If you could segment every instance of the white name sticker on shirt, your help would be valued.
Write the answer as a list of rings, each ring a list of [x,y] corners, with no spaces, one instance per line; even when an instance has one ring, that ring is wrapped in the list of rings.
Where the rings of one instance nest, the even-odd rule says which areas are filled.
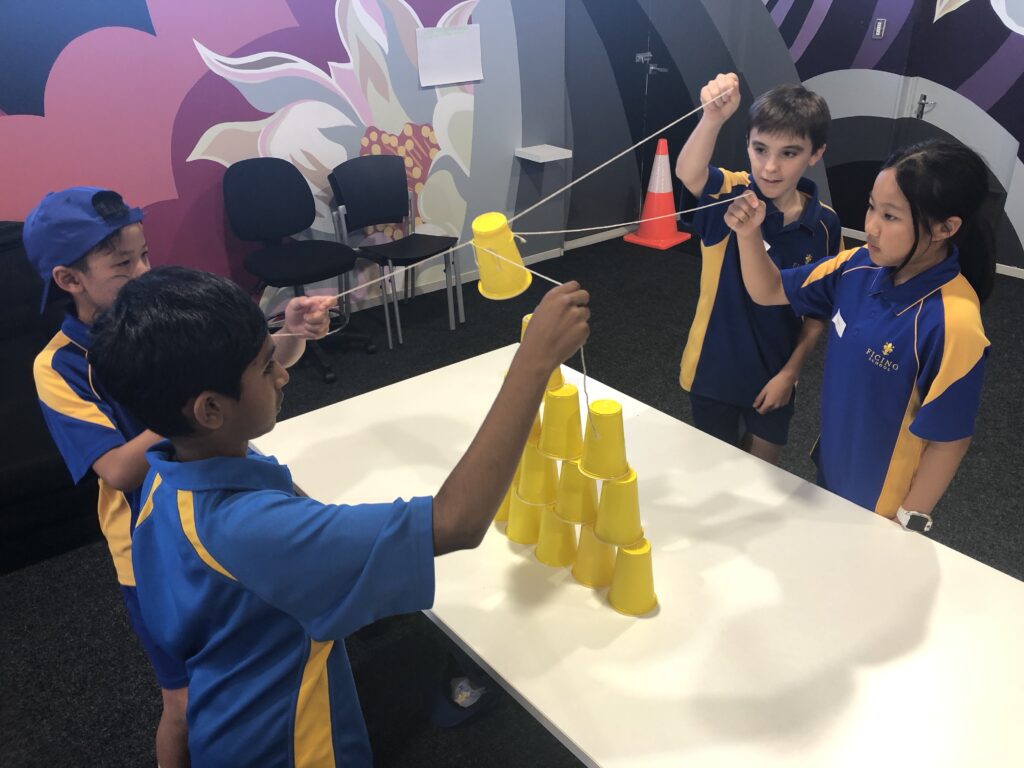
[[[832,321],[840,338],[842,337],[846,327],[846,323],[841,314],[841,311],[837,309],[837,311],[833,317]]]

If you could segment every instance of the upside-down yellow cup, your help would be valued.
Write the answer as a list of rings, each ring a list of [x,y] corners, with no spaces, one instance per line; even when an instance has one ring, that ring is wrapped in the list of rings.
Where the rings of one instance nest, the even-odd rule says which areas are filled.
[[[593,525],[597,516],[597,496],[596,481],[582,474],[579,470],[578,461],[566,461],[562,463],[559,478],[556,506],[556,514],[567,522]]]
[[[619,546],[629,546],[639,541],[644,534],[640,519],[637,478],[636,472],[631,469],[623,479],[605,481],[602,486],[594,535],[607,543]]]
[[[560,387],[546,392],[543,401],[543,416],[541,434],[538,447],[541,452],[548,457],[566,461],[579,459],[582,453],[582,432],[580,422],[580,408],[577,388],[571,384],[565,384]]]
[[[521,473],[518,488],[519,495],[523,500],[532,504],[552,504],[556,502],[558,481],[557,472],[557,461],[542,455],[534,444],[526,443],[521,461]]]
[[[560,366],[554,369],[549,379],[546,389],[550,390],[560,388],[565,382]],[[520,343],[526,334],[526,330],[533,313],[523,316],[521,323]]]
[[[555,514],[553,505],[548,505],[543,509],[535,555],[540,562],[553,567],[565,567],[573,564],[577,551],[577,546],[575,526],[564,521]]]
[[[599,588],[611,584],[616,554],[615,547],[600,541],[594,534],[593,527],[589,525],[583,525],[580,529],[579,540],[575,562],[571,573],[579,583],[592,588]]]
[[[590,405],[580,465],[580,470],[585,474],[596,479],[604,480],[621,478],[629,471],[625,448],[622,412],[621,406],[618,402],[606,399],[594,401]]]
[[[480,275],[478,290],[486,298],[500,300],[512,298],[521,294],[531,285],[532,274],[526,269],[513,237],[506,217],[502,213],[490,212],[476,217],[472,223],[473,235],[473,244]]]
[[[608,599],[614,609],[627,615],[636,616],[644,614],[656,607],[657,599],[654,590],[651,551],[650,543],[646,539],[642,539],[631,547],[620,547],[616,556]]]
[[[517,492],[513,491],[510,503],[509,518],[506,528],[506,534],[509,540],[522,544],[532,545],[538,542],[542,513],[550,505],[538,504],[531,504],[523,500]]]

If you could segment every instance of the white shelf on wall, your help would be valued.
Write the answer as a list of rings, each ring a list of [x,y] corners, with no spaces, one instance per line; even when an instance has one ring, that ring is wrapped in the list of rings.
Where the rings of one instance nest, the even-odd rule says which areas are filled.
[[[520,147],[515,150],[514,155],[522,159],[540,163],[545,163],[572,158],[572,150],[547,144],[540,144],[527,147]]]

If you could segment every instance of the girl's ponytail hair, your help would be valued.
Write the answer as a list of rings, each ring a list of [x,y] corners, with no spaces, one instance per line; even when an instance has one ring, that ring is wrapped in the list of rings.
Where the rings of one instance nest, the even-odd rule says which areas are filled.
[[[882,169],[894,169],[897,184],[909,203],[915,235],[913,247],[899,269],[905,266],[918,247],[921,229],[955,216],[962,220],[961,227],[950,241],[958,247],[960,270],[983,302],[991,295],[995,273],[995,256],[990,226],[980,214],[989,194],[988,169],[981,157],[962,143],[948,140],[932,140],[907,147],[891,154]]]

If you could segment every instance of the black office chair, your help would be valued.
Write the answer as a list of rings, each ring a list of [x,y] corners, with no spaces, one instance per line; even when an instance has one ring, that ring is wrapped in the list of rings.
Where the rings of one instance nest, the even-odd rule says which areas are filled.
[[[285,239],[309,229],[315,218],[314,196],[301,173],[286,160],[275,158],[254,158],[233,163],[222,178],[225,208],[232,231],[242,240],[262,242],[263,248],[246,256],[244,262],[245,269],[260,279],[260,287],[292,287],[297,295],[305,295],[304,285],[336,277],[343,290],[347,289],[347,277],[355,265],[357,254],[353,249],[334,241],[314,240],[289,241]],[[333,382],[337,378],[318,342],[307,342],[307,350],[312,352],[326,382]],[[337,335],[340,340],[363,345],[367,353],[375,352],[376,348],[369,336],[347,330]],[[347,326],[350,314],[345,296],[341,315],[335,319]]]
[[[348,245],[350,231],[379,224],[399,223],[411,218],[412,201],[407,182],[404,158],[393,155],[370,155],[350,159],[335,168],[328,176],[338,207],[333,211],[340,241]],[[458,238],[416,233],[412,222],[405,236],[392,242],[357,247],[358,255],[378,264],[382,281],[382,294],[389,348],[393,348],[389,319],[387,282],[390,286],[399,345],[403,339],[394,275],[395,268],[410,268],[404,287],[407,300],[415,295],[415,265],[452,248]],[[465,323],[460,271],[457,252],[445,253],[444,262],[450,329],[455,330],[455,305],[457,301],[459,323]],[[385,267],[389,273],[385,281]]]

